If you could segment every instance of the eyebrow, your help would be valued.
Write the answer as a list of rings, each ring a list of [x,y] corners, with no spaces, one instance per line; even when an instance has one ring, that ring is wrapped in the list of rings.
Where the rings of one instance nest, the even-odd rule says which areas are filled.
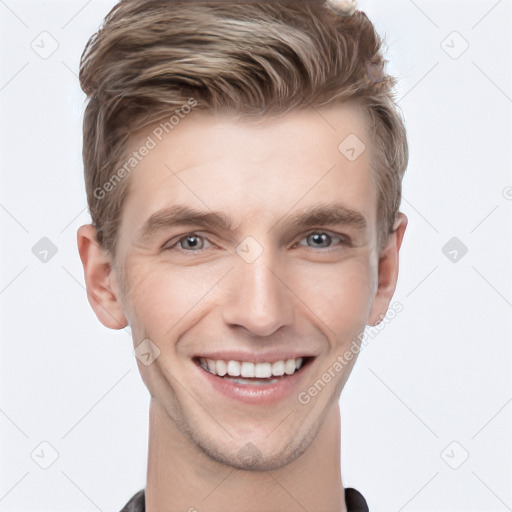
[[[298,213],[291,217],[285,224],[292,228],[312,227],[316,225],[343,225],[350,226],[361,232],[366,230],[368,226],[365,216],[361,212],[347,207],[340,203],[319,205],[307,210]]]
[[[199,210],[185,206],[178,205],[157,211],[148,218],[136,234],[136,239],[141,242],[149,240],[163,230],[177,226],[199,226],[203,229],[217,230],[227,232],[233,232],[231,217],[221,212]],[[360,232],[364,232],[368,226],[365,216],[359,211],[348,208],[339,202],[331,204],[322,204],[299,212],[288,218],[283,217],[274,224],[271,230],[279,223],[284,223],[286,227],[293,229],[306,228],[316,226],[341,225],[352,227]]]

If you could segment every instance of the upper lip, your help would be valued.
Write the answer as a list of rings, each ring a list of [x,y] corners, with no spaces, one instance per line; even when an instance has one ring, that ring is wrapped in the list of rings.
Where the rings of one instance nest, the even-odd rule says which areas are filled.
[[[307,352],[293,351],[279,351],[275,350],[262,353],[252,353],[241,351],[218,351],[201,353],[195,356],[197,358],[202,358],[216,360],[246,362],[250,362],[255,364],[267,362],[272,363],[283,360],[284,361],[291,359],[316,357],[312,354]]]

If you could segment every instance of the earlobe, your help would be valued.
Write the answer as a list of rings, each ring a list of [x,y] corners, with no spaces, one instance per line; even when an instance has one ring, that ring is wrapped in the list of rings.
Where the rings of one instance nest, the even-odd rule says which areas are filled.
[[[84,225],[79,228],[77,234],[77,244],[84,271],[88,300],[97,317],[104,326],[113,329],[122,329],[128,325],[122,306],[116,291],[117,287],[113,287],[111,281],[114,277],[112,269],[112,259],[102,247],[98,244],[94,225]]]
[[[399,264],[399,254],[406,228],[408,223],[408,219],[405,214],[399,212],[395,223],[393,232],[390,234],[386,244],[379,257],[378,268],[377,286],[368,322],[369,325],[378,325],[385,316],[392,298],[395,291],[398,278]]]

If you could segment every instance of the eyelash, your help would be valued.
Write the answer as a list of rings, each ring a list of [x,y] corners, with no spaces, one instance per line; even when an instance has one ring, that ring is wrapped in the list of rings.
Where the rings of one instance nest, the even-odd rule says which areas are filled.
[[[313,235],[326,235],[333,239],[339,239],[338,245],[350,247],[352,245],[350,239],[345,236],[328,231],[320,230],[313,230],[301,238],[300,241],[308,238]],[[196,232],[191,232],[181,236],[173,245],[167,246],[168,242],[164,245],[163,250],[168,251],[176,249],[181,242],[192,237],[206,240],[208,238]],[[189,253],[196,254],[208,250],[203,248],[198,250],[188,250],[181,248],[180,251],[184,253]],[[328,252],[336,249],[332,247],[327,247],[323,248],[317,248],[322,252]],[[295,248],[300,245],[297,241],[291,248]],[[313,246],[309,248],[315,249]],[[306,245],[303,247],[309,247]]]

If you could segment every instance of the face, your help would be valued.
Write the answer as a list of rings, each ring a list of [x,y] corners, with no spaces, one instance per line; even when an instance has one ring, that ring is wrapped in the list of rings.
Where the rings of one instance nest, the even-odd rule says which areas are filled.
[[[321,110],[294,112],[282,117],[247,121],[226,115],[192,113],[178,125],[132,171],[117,242],[116,268],[110,280],[122,321],[131,325],[135,347],[149,339],[157,357],[151,364],[138,363],[141,375],[151,394],[168,415],[169,421],[189,442],[215,460],[240,468],[265,469],[280,468],[307,450],[338,398],[358,355],[340,362],[340,356],[354,349],[366,324],[385,314],[396,283],[396,240],[391,241],[388,252],[378,252],[376,223],[377,195],[371,167],[371,145],[362,114],[350,105]],[[354,134],[367,147],[357,158],[341,143]],[[132,142],[134,151],[151,133],[151,129]],[[324,384],[316,393],[307,391],[320,379]]]

